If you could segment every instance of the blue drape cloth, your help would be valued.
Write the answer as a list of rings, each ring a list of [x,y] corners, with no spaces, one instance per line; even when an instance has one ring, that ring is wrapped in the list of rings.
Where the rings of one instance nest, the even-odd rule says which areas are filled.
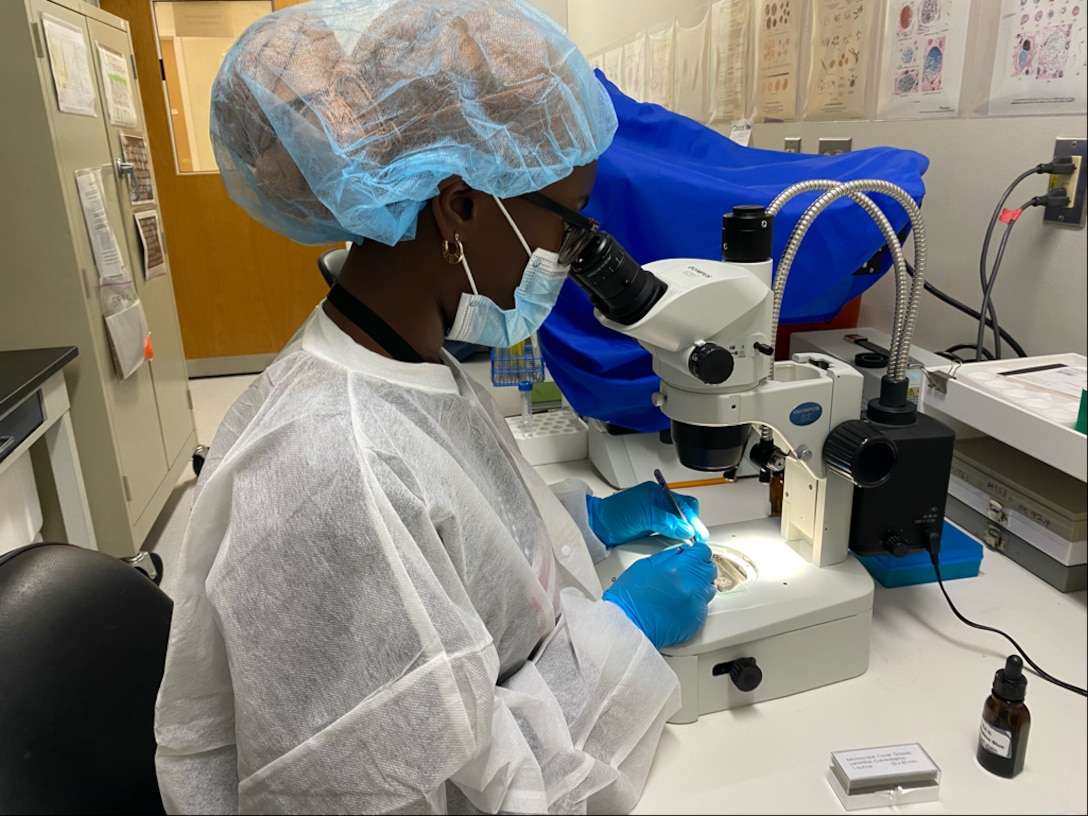
[[[598,71],[615,107],[620,126],[613,142],[600,159],[592,200],[584,212],[601,223],[639,263],[678,257],[720,260],[721,217],[736,205],[769,205],[776,195],[795,182],[817,178],[845,181],[870,177],[898,184],[921,205],[928,159],[917,152],[891,147],[871,148],[833,156],[788,153],[744,147],[705,126],[656,105],[639,103],[624,95]],[[649,401],[659,385],[647,352],[632,339],[601,326],[593,316],[589,300],[573,281],[567,281],[555,308],[539,333],[542,353],[553,377],[576,412],[640,432],[667,428],[668,420]],[[842,198],[826,210],[809,229],[792,266],[781,313],[782,323],[826,321],[880,278],[880,274],[854,275],[885,243],[869,216],[851,201]],[[777,264],[796,222],[820,193],[798,195],[781,210],[775,220],[773,255]],[[906,213],[890,197],[871,195],[897,231],[910,225]]]

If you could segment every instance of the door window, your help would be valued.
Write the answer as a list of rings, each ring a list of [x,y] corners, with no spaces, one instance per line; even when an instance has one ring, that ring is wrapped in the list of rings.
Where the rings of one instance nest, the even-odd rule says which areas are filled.
[[[210,117],[210,95],[213,82],[228,49],[248,25],[273,11],[272,0],[155,0],[153,7],[164,76],[176,167],[179,173],[218,172],[209,135]]]

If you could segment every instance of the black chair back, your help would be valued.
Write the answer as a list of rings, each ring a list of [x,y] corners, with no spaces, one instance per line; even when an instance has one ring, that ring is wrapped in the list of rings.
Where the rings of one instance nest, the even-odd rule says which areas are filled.
[[[0,813],[164,813],[155,773],[154,704],[162,677],[173,602],[144,574],[108,555],[65,544],[34,544],[0,556]]]

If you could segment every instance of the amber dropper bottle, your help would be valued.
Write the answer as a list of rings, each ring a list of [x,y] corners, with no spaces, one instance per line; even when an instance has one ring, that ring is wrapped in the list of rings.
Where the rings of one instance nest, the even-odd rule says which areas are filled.
[[[1007,658],[1005,667],[995,673],[991,694],[985,702],[980,726],[977,759],[984,768],[997,775],[1010,778],[1015,776],[1023,770],[1030,725],[1030,713],[1024,702],[1027,680],[1023,673],[1023,661],[1018,655],[1012,655]]]

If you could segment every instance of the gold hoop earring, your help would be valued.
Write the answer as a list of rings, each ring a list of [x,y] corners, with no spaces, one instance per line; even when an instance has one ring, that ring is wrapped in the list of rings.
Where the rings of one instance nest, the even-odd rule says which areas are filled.
[[[442,254],[447,263],[454,265],[459,264],[464,257],[463,246],[458,234],[455,233],[453,241],[443,240],[442,245]]]

